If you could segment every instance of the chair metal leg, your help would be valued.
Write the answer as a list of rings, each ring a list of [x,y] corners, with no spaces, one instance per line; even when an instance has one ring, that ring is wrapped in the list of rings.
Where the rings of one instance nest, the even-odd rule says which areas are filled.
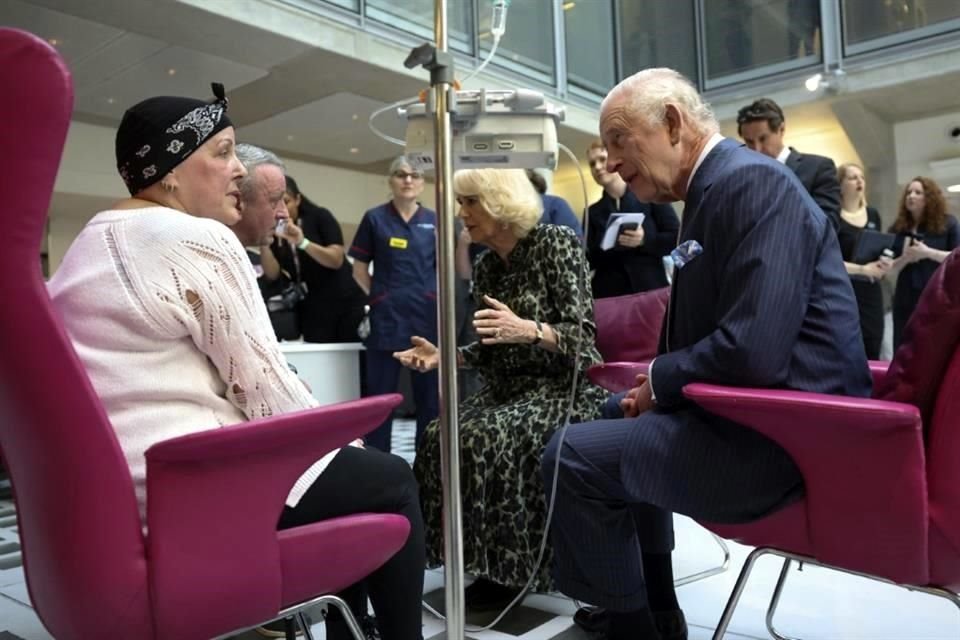
[[[296,619],[305,639],[306,640],[314,640],[311,629],[310,620],[308,619],[304,610],[299,610],[296,615]]]
[[[776,640],[797,640],[789,636],[784,636],[777,631],[774,624],[774,616],[780,600],[790,567],[793,561],[789,558],[785,559],[766,614],[766,624],[769,634]]]
[[[751,552],[748,556],[742,569],[713,636],[713,640],[721,640],[726,632],[732,619],[736,607],[741,597],[747,581],[757,559],[762,556],[768,554],[769,550],[765,548],[758,548]]]
[[[367,640],[350,608],[344,600],[336,596],[326,596],[323,600],[328,604],[332,604],[338,608],[347,624],[350,631],[356,640]]]
[[[725,572],[729,567],[731,555],[729,548],[724,539],[711,532],[712,537],[722,550],[724,558],[722,563],[718,566],[709,569],[676,579],[674,582],[675,587],[683,586]]]
[[[734,612],[756,560],[763,555],[773,555],[783,559],[784,561],[766,616],[767,628],[773,638],[780,640],[794,640],[778,633],[773,624],[773,619],[780,601],[788,572],[792,562],[797,562],[801,567],[806,564],[836,571],[892,585],[946,599],[952,603],[960,610],[960,594],[938,587],[903,584],[868,574],[845,569],[819,562],[813,558],[771,548],[758,548],[749,554],[729,599],[713,636],[713,640],[721,640],[728,628]]]

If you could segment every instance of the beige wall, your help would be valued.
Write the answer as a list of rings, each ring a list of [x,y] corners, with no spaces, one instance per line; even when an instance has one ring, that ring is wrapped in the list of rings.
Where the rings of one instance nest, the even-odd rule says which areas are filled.
[[[98,211],[127,195],[114,165],[114,129],[75,121],[71,125],[55,188],[55,192],[50,211],[49,245],[48,249],[51,273],[55,270],[67,248],[89,219]],[[341,223],[345,243],[348,247],[365,210],[388,201],[389,191],[386,177],[324,165],[285,159],[289,174],[296,178],[303,192],[314,202],[331,210]],[[433,185],[428,183],[421,198],[426,206],[433,206],[434,196]]]

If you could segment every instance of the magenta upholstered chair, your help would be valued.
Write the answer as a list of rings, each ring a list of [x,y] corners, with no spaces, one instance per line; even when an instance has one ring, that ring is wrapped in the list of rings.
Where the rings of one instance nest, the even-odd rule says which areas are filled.
[[[69,74],[57,52],[41,39],[20,31],[0,28],[0,209],[6,240],[0,263],[0,441],[13,485],[28,588],[36,611],[48,631],[58,639],[118,638],[198,640],[249,627],[282,615],[292,615],[301,603],[339,590],[378,568],[405,543],[410,525],[402,516],[361,514],[278,532],[276,526],[287,492],[297,477],[324,453],[373,429],[399,401],[399,396],[382,396],[204,432],[158,444],[148,451],[148,536],[143,532],[128,468],[107,418],[49,300],[40,271],[39,253],[50,199],[70,119],[73,92]]]
[[[637,373],[646,373],[646,368],[657,352],[661,328],[669,302],[670,287],[621,296],[596,299],[594,303],[595,320],[597,327],[596,345],[605,363],[589,369],[588,375],[594,383],[611,390],[619,391],[633,386]]]
[[[709,411],[754,428],[781,444],[791,455],[803,473],[807,493],[803,500],[758,521],[737,525],[701,524],[723,536],[756,547],[747,559],[713,638],[723,637],[756,560],[766,554],[785,559],[767,614],[768,630],[779,638],[772,621],[792,562],[807,563],[896,584],[947,599],[960,606],[960,441],[960,251],[954,251],[930,280],[904,334],[904,340],[891,363],[870,362],[876,385],[871,400],[800,392],[736,388],[697,383],[683,389],[687,397]],[[621,386],[642,366],[623,365],[619,374]]]

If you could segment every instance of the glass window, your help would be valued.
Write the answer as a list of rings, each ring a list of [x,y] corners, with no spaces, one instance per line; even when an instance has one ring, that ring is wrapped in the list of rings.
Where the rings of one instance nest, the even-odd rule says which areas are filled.
[[[324,0],[324,2],[350,10],[359,13],[359,0]]]
[[[547,83],[554,84],[554,4],[553,0],[513,0],[508,8],[505,33],[490,64],[509,68]],[[481,57],[485,57],[491,46],[493,40],[490,31],[492,4],[490,0],[478,0],[479,14],[479,39]],[[597,0],[586,0],[591,3]]]
[[[728,76],[732,76],[764,67],[771,67],[770,72],[800,67],[817,62],[821,57],[820,0],[707,0],[702,0],[706,40],[706,75],[708,80]],[[759,75],[751,72],[747,77]],[[734,81],[742,78],[729,78]]]
[[[366,15],[372,19],[417,35],[431,42],[434,42],[434,0],[405,0],[401,3],[394,0],[366,0]],[[448,0],[448,40],[451,49],[469,54],[473,54],[473,17],[472,0]]]
[[[844,0],[842,5],[844,38],[845,45],[854,45],[864,42],[915,30],[924,30],[918,33],[903,34],[903,41],[954,28],[960,28],[960,24],[950,25],[944,23],[960,20],[960,2],[954,0]]]
[[[565,29],[566,57],[568,80],[571,84],[605,95],[615,84],[614,31],[613,5],[611,0],[570,0],[563,3]]]
[[[644,68],[669,67],[681,72],[696,84],[697,78],[695,13],[693,0],[675,0],[671,2],[660,0],[621,0],[619,4],[620,22],[620,48],[621,76],[626,77]]]

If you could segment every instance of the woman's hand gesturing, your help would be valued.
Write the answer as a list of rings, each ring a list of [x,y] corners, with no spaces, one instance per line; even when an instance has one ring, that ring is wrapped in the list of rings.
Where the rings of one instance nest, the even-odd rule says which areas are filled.
[[[426,372],[438,367],[439,363],[439,351],[437,347],[427,340],[419,336],[413,336],[411,339],[412,348],[402,351],[393,353],[393,357],[397,359],[406,367],[422,372]]]
[[[483,300],[491,308],[478,310],[475,314],[473,325],[483,344],[487,345],[498,344],[528,344],[534,341],[536,334],[536,323],[531,320],[526,320],[518,317],[508,306],[493,298],[485,295]]]

